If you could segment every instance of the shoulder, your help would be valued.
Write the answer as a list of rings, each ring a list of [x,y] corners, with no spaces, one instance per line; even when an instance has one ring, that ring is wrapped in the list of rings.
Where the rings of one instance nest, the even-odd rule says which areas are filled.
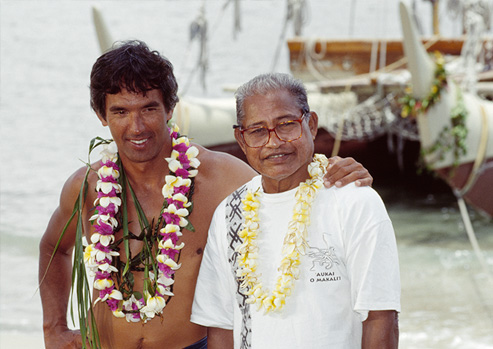
[[[74,245],[76,234],[76,221],[72,219],[76,216],[77,201],[81,193],[86,193],[85,202],[83,210],[84,219],[82,220],[84,225],[88,223],[89,214],[89,210],[93,207],[93,203],[96,197],[95,189],[95,183],[97,179],[97,174],[94,168],[82,167],[73,173],[66,181],[63,187],[60,195],[58,207],[54,210],[42,239],[44,245],[51,246],[55,246],[59,241],[62,231],[65,237],[60,244],[59,250],[64,251],[70,251]],[[88,184],[86,185],[86,179]]]
[[[75,186],[80,187],[82,183],[86,180],[86,176],[88,182],[95,182],[97,179],[97,172],[101,166],[100,162],[95,162],[90,165],[81,167],[72,173],[68,178],[64,186],[71,186],[69,187]]]
[[[101,165],[98,163],[93,163],[89,169],[87,166],[78,169],[70,175],[64,184],[61,195],[60,202],[61,206],[66,203],[73,204],[77,198],[82,189],[84,184],[87,182],[87,185],[94,188],[97,180],[97,171]],[[85,201],[94,201],[94,198],[92,194],[95,190],[87,190],[88,197]]]
[[[195,145],[199,150],[198,158],[201,162],[199,172],[205,178],[212,183],[216,183],[228,188],[229,190],[228,194],[247,182],[257,174],[247,163],[229,154],[221,152],[213,151],[199,145]]]
[[[358,187],[353,183],[352,183],[340,188],[332,187],[329,189],[323,189],[321,197],[324,202],[333,202],[327,206],[329,209],[334,208],[342,215],[349,215],[350,217],[365,216],[371,216],[376,219],[388,219],[388,214],[384,202],[378,193],[372,188],[367,186],[363,187]]]
[[[356,186],[353,182],[339,188],[337,187],[331,187],[330,189],[324,190],[324,192],[343,202],[349,202],[351,203],[363,201],[372,201],[377,200],[381,201],[379,194],[371,187],[367,186],[361,187]]]
[[[231,168],[234,170],[240,170],[249,171],[253,174],[257,173],[248,165],[248,164],[241,160],[225,152],[213,151],[199,145],[193,144],[199,149],[199,153],[198,157],[201,162],[201,166],[205,166],[207,167],[212,166],[222,168]]]
[[[220,206],[225,207],[234,207],[231,209],[235,210],[235,206],[241,205],[242,200],[244,199],[246,195],[248,190],[254,192],[258,190],[261,186],[261,175],[256,175],[251,179],[247,182],[236,188],[222,201]]]

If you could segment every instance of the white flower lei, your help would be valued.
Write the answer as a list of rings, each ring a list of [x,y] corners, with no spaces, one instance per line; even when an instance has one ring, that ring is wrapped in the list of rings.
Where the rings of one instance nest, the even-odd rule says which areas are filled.
[[[133,292],[126,300],[121,291],[116,288],[112,273],[120,271],[112,265],[113,257],[119,256],[119,252],[115,251],[111,246],[115,240],[115,231],[119,224],[115,217],[122,203],[120,196],[123,187],[117,182],[120,174],[117,164],[118,157],[115,142],[105,146],[102,152],[101,167],[98,171],[98,180],[96,186],[98,197],[95,202],[97,213],[90,218],[96,230],[91,237],[91,244],[86,247],[84,253],[84,260],[91,276],[95,276],[93,288],[99,291],[99,296],[94,303],[101,301],[106,302],[115,317],[125,317],[130,322],[146,321],[162,313],[166,303],[164,296],[173,296],[171,286],[174,282],[173,275],[182,265],[175,262],[175,257],[184,246],[184,243],[178,244],[182,229],[189,225],[188,216],[191,204],[186,195],[189,191],[191,186],[191,178],[197,175],[200,162],[197,158],[199,150],[195,147],[190,145],[189,139],[184,136],[178,136],[178,129],[177,125],[171,125],[170,132],[173,143],[173,148],[170,158],[166,158],[170,170],[173,175],[166,175],[162,193],[168,206],[163,209],[162,216],[166,224],[160,231],[160,237],[155,258],[157,262],[158,271],[157,280],[153,272],[148,272],[148,280],[144,284],[144,296],[138,300]]]
[[[239,266],[237,273],[237,277],[242,280],[241,287],[246,290],[245,294],[249,296],[246,303],[257,304],[257,310],[264,308],[265,313],[281,310],[285,306],[286,297],[290,295],[294,287],[294,280],[298,279],[299,275],[300,256],[305,254],[306,240],[310,218],[311,207],[317,192],[323,185],[323,180],[329,160],[322,154],[315,154],[313,161],[307,168],[311,178],[300,184],[295,195],[297,201],[294,207],[292,220],[288,226],[288,231],[284,239],[281,264],[278,270],[280,272],[274,290],[271,292],[263,287],[257,269],[258,246],[256,240],[259,233],[259,213],[261,191],[257,190],[254,194],[249,189],[243,202],[244,228],[239,235],[244,242],[237,247]]]

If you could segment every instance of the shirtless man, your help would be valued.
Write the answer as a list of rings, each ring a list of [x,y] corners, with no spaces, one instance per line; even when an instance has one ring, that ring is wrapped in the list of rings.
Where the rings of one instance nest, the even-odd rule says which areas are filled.
[[[164,159],[170,157],[172,142],[167,124],[171,117],[177,100],[177,85],[170,62],[156,52],[151,52],[144,43],[137,41],[125,43],[100,57],[93,67],[91,75],[91,104],[103,126],[108,126],[118,149],[118,153],[127,178],[149,222],[160,216],[163,205],[162,187],[169,172],[168,164]],[[234,190],[251,179],[256,174],[247,164],[228,154],[211,151],[194,143],[199,150],[198,159],[201,163],[195,180],[192,200],[194,209],[189,218],[195,228],[194,232],[184,230],[180,239],[185,245],[179,257],[180,268],[174,276],[173,296],[169,299],[161,315],[144,323],[127,322],[124,318],[115,318],[105,302],[100,301],[93,307],[102,348],[203,348],[206,342],[206,328],[189,322],[196,281],[209,226],[214,210],[222,200]],[[85,176],[86,168],[80,168],[69,178],[62,189],[59,206],[53,214],[40,243],[40,259],[39,272],[45,342],[47,348],[82,347],[81,332],[68,329],[66,317],[72,270],[72,252],[76,243],[76,225],[74,221],[69,225],[48,270],[49,261],[62,231],[71,214]],[[372,178],[362,166],[350,158],[340,160],[330,167],[327,181],[343,185],[356,180],[359,185],[371,185]],[[94,189],[98,180],[97,170],[102,166],[98,163],[94,163],[87,179],[89,189],[84,204],[82,222],[83,235],[90,241],[95,228],[89,221],[94,214],[94,203],[98,194]],[[128,220],[129,230],[138,236],[141,230],[132,196],[128,193],[120,199],[128,201]],[[134,290],[142,291],[144,275],[142,271],[132,270],[135,281]],[[134,257],[142,248],[142,242],[131,238],[129,245]],[[116,241],[122,237],[122,230],[114,229]],[[125,263],[127,257],[122,247],[120,259]],[[93,300],[97,298],[99,293],[95,290]]]

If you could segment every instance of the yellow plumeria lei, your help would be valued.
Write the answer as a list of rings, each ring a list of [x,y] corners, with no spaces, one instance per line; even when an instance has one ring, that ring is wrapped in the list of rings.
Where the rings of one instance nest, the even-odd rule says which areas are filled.
[[[200,162],[197,158],[198,149],[190,144],[189,139],[184,136],[179,136],[177,125],[171,125],[170,131],[173,149],[170,158],[166,158],[171,174],[166,176],[162,192],[165,202],[161,216],[165,223],[159,232],[160,236],[156,254],[151,259],[150,265],[145,264],[144,272],[145,276],[144,289],[144,295],[133,291],[133,282],[129,290],[120,284],[120,290],[116,289],[112,274],[120,271],[113,265],[113,258],[120,255],[112,245],[115,241],[115,232],[119,224],[115,217],[122,203],[120,196],[122,192],[122,185],[117,182],[120,176],[116,146],[113,142],[105,146],[102,152],[102,165],[98,171],[98,180],[96,186],[98,197],[95,202],[97,206],[97,213],[90,218],[96,230],[91,237],[91,244],[86,247],[84,253],[84,259],[90,275],[95,276],[94,288],[99,291],[99,296],[95,302],[105,301],[116,317],[125,317],[130,322],[147,321],[157,315],[161,314],[166,304],[164,296],[173,296],[170,286],[174,283],[173,274],[182,266],[176,263],[175,257],[184,246],[184,243],[177,244],[183,228],[194,230],[187,218],[190,212],[192,203],[188,201],[187,195],[191,187],[191,178],[197,175]],[[122,274],[130,273],[128,262]]]
[[[285,306],[286,297],[290,295],[294,287],[294,280],[298,279],[299,275],[300,256],[305,254],[305,250],[307,246],[306,239],[310,222],[311,207],[317,192],[323,185],[323,180],[329,160],[322,154],[315,154],[313,161],[309,164],[308,169],[310,179],[300,184],[295,195],[296,203],[294,207],[292,220],[288,226],[288,230],[283,243],[281,264],[278,270],[280,274],[277,278],[276,284],[272,292],[263,287],[257,269],[257,262],[258,250],[257,237],[259,233],[260,223],[258,215],[260,203],[261,190],[252,193],[249,189],[243,201],[244,228],[239,235],[243,242],[235,249],[238,254],[239,267],[237,271],[237,276],[241,281],[241,288],[246,289],[245,294],[249,296],[246,303],[257,304],[257,310],[264,309],[265,313],[281,310]]]

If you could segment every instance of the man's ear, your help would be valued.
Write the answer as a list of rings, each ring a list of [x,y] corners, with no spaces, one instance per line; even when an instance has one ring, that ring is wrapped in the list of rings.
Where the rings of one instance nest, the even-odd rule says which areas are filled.
[[[318,115],[313,111],[310,112],[310,117],[308,121],[308,124],[310,131],[312,135],[312,139],[315,140],[316,134],[317,136],[318,126]]]
[[[247,146],[244,141],[242,134],[238,128],[234,129],[234,134],[235,138],[237,141],[244,154],[246,155],[246,148]]]
[[[167,124],[171,119],[173,115],[174,111],[174,109],[171,109],[171,110],[167,112],[166,120]]]
[[[104,117],[98,113],[96,113],[97,116],[101,122],[103,126],[108,126],[108,123],[105,117]]]

